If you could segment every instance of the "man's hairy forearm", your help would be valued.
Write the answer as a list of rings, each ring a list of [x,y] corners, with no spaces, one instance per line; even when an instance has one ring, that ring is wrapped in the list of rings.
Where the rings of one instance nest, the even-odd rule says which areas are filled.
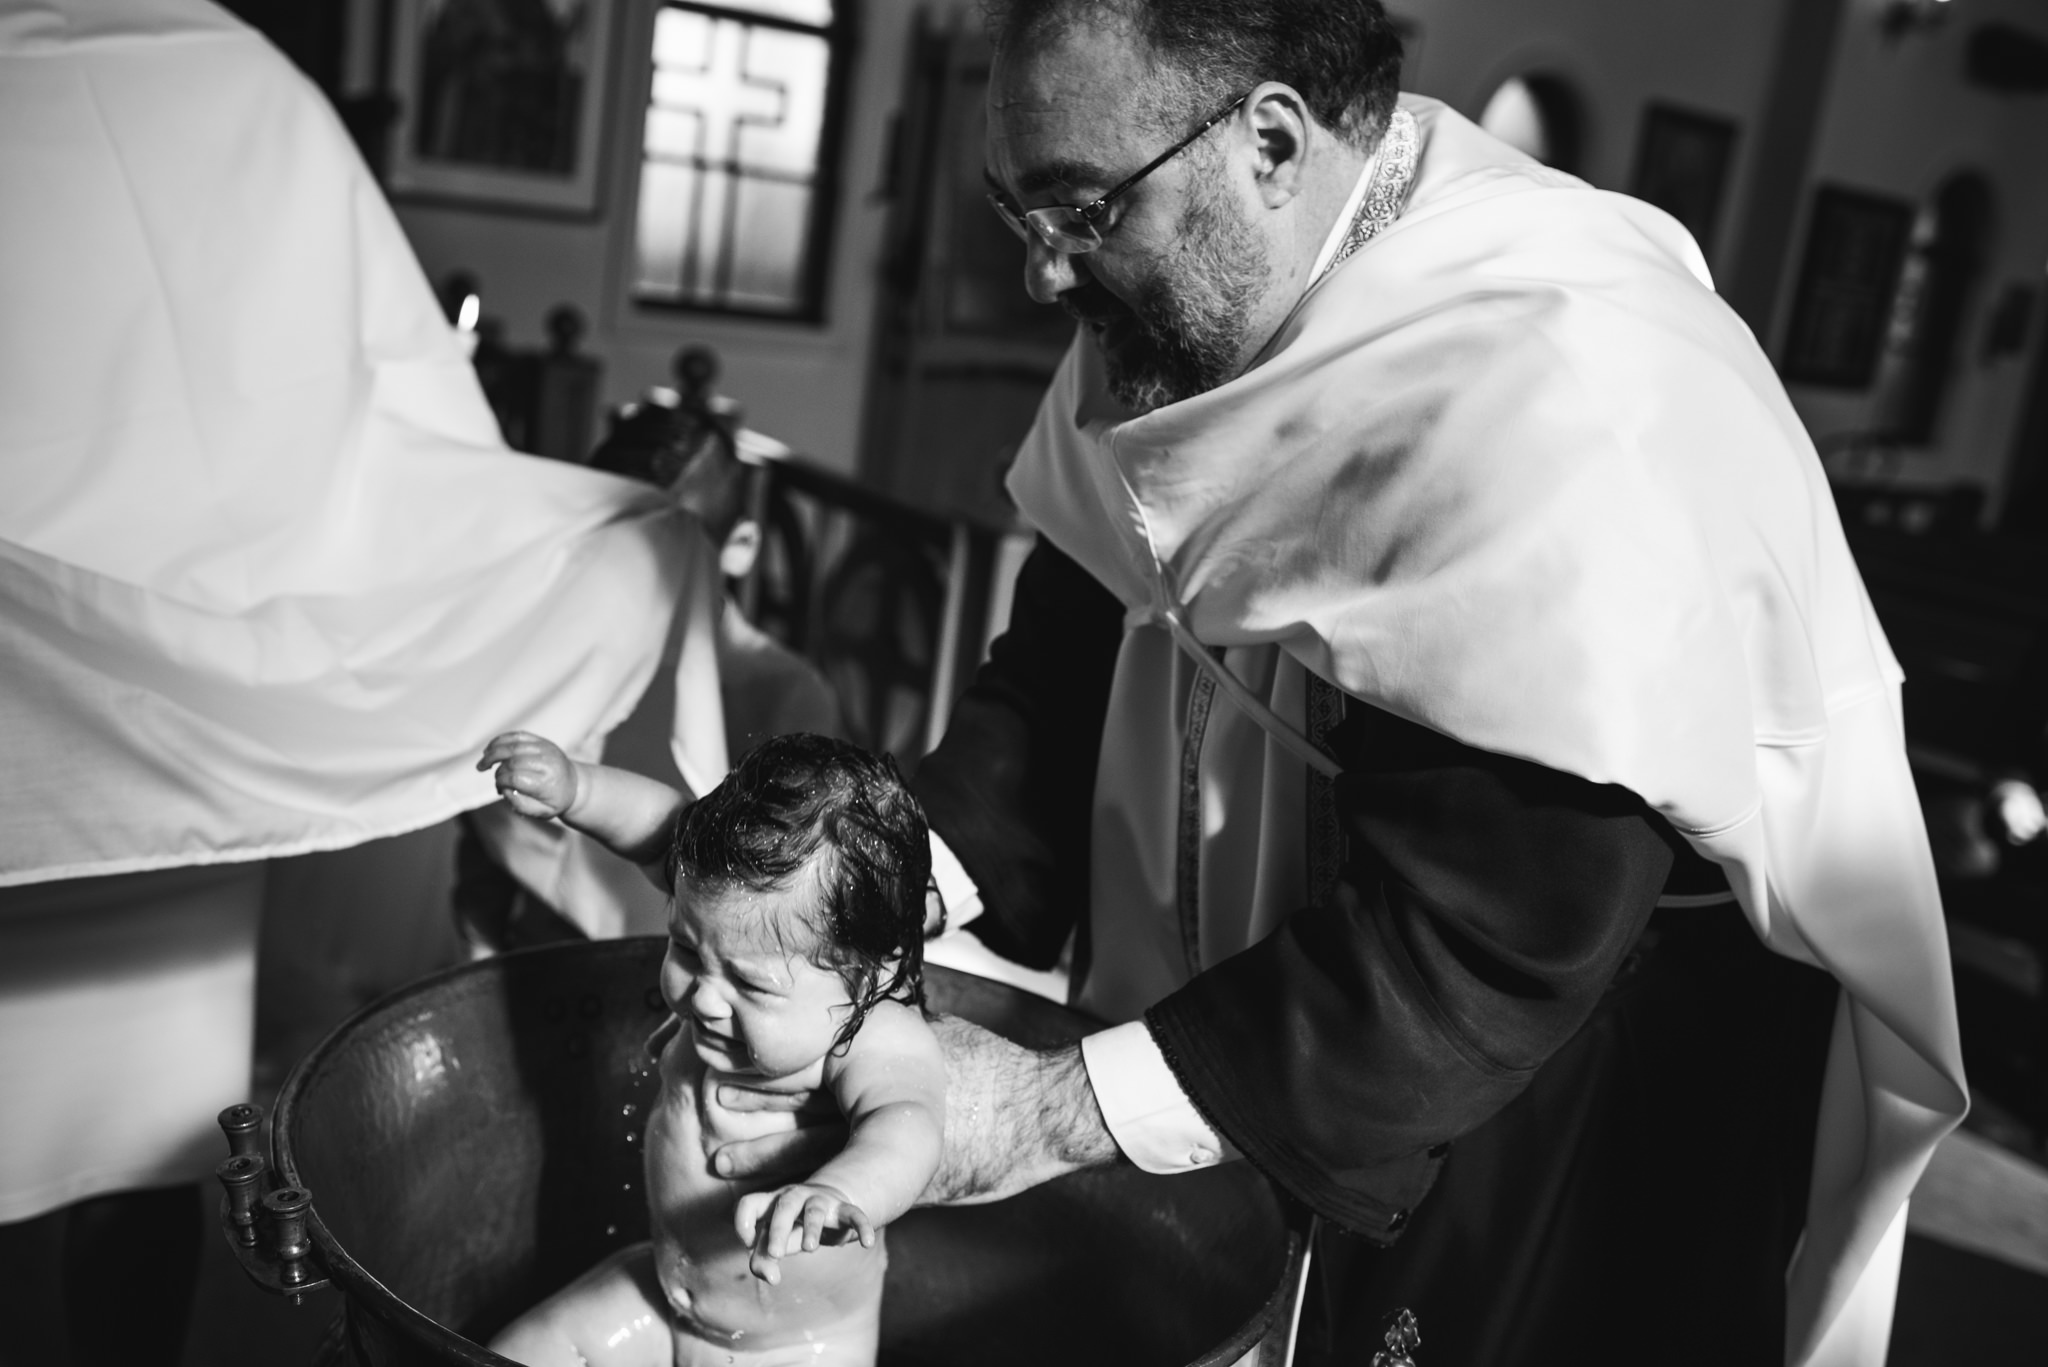
[[[1001,1199],[1068,1172],[1118,1161],[1121,1155],[1104,1122],[1077,1045],[1046,1052],[1021,1047],[957,1018],[943,1018],[933,1025],[947,1056],[948,1070],[944,1157],[922,1199],[922,1204],[971,1204]]]

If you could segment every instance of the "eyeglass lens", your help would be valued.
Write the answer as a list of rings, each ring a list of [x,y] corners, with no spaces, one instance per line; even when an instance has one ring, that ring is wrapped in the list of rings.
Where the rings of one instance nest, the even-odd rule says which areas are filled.
[[[1067,254],[1087,253],[1102,245],[1102,236],[1092,220],[1100,216],[1106,207],[1167,161],[1178,155],[1209,129],[1238,108],[1248,97],[1247,91],[1200,123],[1193,131],[1085,208],[1067,205],[1046,206],[1017,213],[995,192],[985,197],[1010,228],[1028,246],[1034,233],[1050,250]]]
[[[1072,254],[1092,251],[1101,244],[1101,236],[1077,208],[1070,206],[1047,206],[1019,213],[993,192],[984,196],[1012,233],[1028,245],[1034,236],[1051,250]]]

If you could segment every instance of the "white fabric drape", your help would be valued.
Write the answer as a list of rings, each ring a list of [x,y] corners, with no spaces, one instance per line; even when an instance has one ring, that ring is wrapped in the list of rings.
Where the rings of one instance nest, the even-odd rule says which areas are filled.
[[[105,1192],[200,1180],[227,1154],[215,1117],[222,1108],[249,1099],[257,935],[266,870],[264,864],[175,869],[0,888],[0,1183],[0,1224],[21,1220]]]
[[[1757,933],[1775,950],[1827,969],[1846,989],[1826,1086],[1806,1240],[1790,1274],[1789,1361],[1868,1363],[1896,1276],[1886,1236],[1935,1142],[1966,1109],[1941,908],[1899,731],[1899,672],[1872,614],[1811,445],[1767,361],[1741,322],[1712,294],[1697,247],[1667,215],[1540,168],[1433,102],[1408,99],[1426,143],[1403,215],[1311,290],[1251,371],[1207,394],[1134,418],[1111,399],[1085,334],[1058,373],[1009,482],[1025,516],[1122,599],[1135,626],[1180,612],[1204,647],[1276,649],[1358,698],[1473,745],[1634,790],[1723,867]],[[1247,746],[1232,817],[1204,819],[1220,833],[1253,821],[1272,747]],[[1109,721],[1118,735],[1177,703],[1162,694]]]
[[[470,768],[485,739],[515,725],[581,745],[622,718],[647,686],[680,590],[716,609],[718,585],[685,569],[699,535],[654,491],[588,470],[510,454],[393,216],[324,100],[261,39],[201,0],[0,0],[0,673],[0,733],[10,776],[0,800],[0,885],[333,848],[426,825],[493,799],[491,781]],[[722,774],[726,757],[708,642],[703,647],[708,695],[678,719],[701,772]]]
[[[690,624],[674,664],[677,763],[714,781],[726,765],[712,633],[720,589],[702,535],[651,488],[506,451],[471,370],[385,202],[323,98],[258,36],[202,0],[0,0],[0,755],[0,1221],[20,1219],[104,1190],[202,1178],[222,1153],[212,1114],[248,1088],[256,920],[266,856],[337,848],[430,825],[496,796],[473,762],[489,736],[516,725],[590,750],[647,689],[671,620]]]

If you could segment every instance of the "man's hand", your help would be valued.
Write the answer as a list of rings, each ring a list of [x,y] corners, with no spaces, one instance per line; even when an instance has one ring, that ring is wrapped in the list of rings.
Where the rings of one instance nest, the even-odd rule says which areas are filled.
[[[736,1206],[735,1227],[742,1241],[752,1246],[749,1264],[752,1274],[773,1286],[780,1283],[779,1260],[786,1255],[817,1250],[825,1240],[826,1231],[847,1230],[866,1248],[875,1246],[875,1229],[865,1212],[832,1186],[802,1182],[774,1192],[755,1192],[742,1197]]]
[[[845,1147],[849,1128],[827,1090],[792,1093],[760,1090],[732,1083],[719,1083],[710,1092],[710,1105],[731,1112],[794,1112],[795,1128],[751,1139],[729,1141],[712,1152],[712,1167],[719,1176],[795,1183],[815,1172]]]
[[[1042,1053],[1016,1044],[963,1019],[948,1016],[933,1022],[947,1061],[948,1080],[944,1154],[919,1204],[977,1204],[1003,1199],[1066,1173],[1121,1161],[1121,1155],[1100,1111],[1077,1044]]]
[[[976,1204],[1002,1199],[1071,1171],[1118,1162],[1121,1156],[1103,1121],[1077,1045],[1042,1053],[1011,1042],[957,1017],[942,1016],[932,1023],[946,1057],[948,1073],[944,1156],[918,1204]],[[714,1169],[723,1177],[792,1180],[815,1171],[845,1146],[846,1129],[835,1113],[800,1098],[721,1084],[715,1091],[716,1103],[730,1110],[797,1110],[798,1128],[790,1132],[726,1144],[714,1152]]]
[[[577,766],[554,742],[530,733],[516,731],[500,735],[489,742],[476,767],[481,771],[497,765],[496,786],[502,797],[521,815],[543,819],[564,816],[574,807],[580,794]]]

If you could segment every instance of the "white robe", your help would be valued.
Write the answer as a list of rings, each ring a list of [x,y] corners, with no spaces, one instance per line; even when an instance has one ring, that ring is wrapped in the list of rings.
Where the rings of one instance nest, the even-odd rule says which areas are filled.
[[[1906,1199],[1936,1141],[1967,1108],[1941,909],[1900,732],[1899,677],[1843,538],[1817,457],[1769,364],[1742,323],[1712,294],[1697,247],[1666,214],[1538,167],[1433,102],[1405,99],[1425,137],[1420,166],[1401,217],[1314,286],[1248,373],[1212,391],[1136,418],[1113,402],[1085,334],[1058,372],[1009,482],[1024,514],[1127,605],[1131,627],[1106,737],[1158,735],[1189,681],[1157,626],[1174,614],[1298,722],[1300,669],[1467,744],[1636,791],[1726,873],[1746,915],[1770,948],[1833,973],[1845,990],[1825,1084],[1806,1237],[1789,1273],[1787,1355],[1792,1363],[1879,1362],[1884,1354]],[[1299,760],[1249,735],[1223,748],[1236,772],[1205,775],[1204,838],[1253,845],[1220,858],[1278,870],[1300,857],[1301,830],[1263,827],[1256,804],[1301,789]],[[1126,901],[1156,897],[1173,854],[1161,801],[1105,750],[1095,828],[1120,819],[1132,830]],[[1284,913],[1300,879],[1240,870],[1237,942]]]
[[[0,1221],[114,1186],[198,1176],[197,1133],[248,1066],[254,861],[416,830],[496,797],[474,760],[493,733],[529,728],[589,753],[645,692],[677,605],[692,623],[677,671],[677,762],[714,783],[726,765],[711,635],[720,590],[701,534],[654,489],[506,450],[468,362],[387,205],[324,98],[259,36],[203,0],[0,0],[0,754],[0,958],[49,970],[13,976],[4,991],[8,1096],[35,1096],[40,1113],[0,1103]],[[79,1029],[111,1001],[77,976],[122,919],[149,910],[185,917],[197,896],[213,969],[175,984],[175,943],[164,944],[156,984],[188,1006],[195,992],[225,993],[218,1012],[163,1005],[116,1031]],[[171,1087],[168,1068],[191,1082],[179,1114],[125,1115],[123,1089]],[[92,1158],[46,1138],[87,1130],[122,1136],[128,1152]],[[243,879],[162,878],[149,871],[249,863]],[[115,956],[104,979],[135,998],[133,956]],[[84,983],[60,1005],[33,981]]]

